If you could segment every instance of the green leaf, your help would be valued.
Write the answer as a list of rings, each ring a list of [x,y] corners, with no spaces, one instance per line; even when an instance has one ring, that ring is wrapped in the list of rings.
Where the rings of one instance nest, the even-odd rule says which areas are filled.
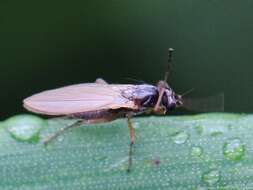
[[[133,150],[133,165],[130,173],[126,172],[128,164],[129,133],[125,119],[121,119],[108,123],[93,125],[88,125],[77,128],[70,129],[56,139],[45,148],[43,141],[58,129],[74,122],[74,120],[54,119],[44,120],[35,116],[27,115],[14,116],[0,124],[0,189],[9,190],[21,189],[38,190],[50,190],[89,189],[93,190],[100,189],[136,189],[141,190],[172,189],[184,190],[217,189],[222,190],[249,189],[253,188],[253,157],[252,153],[253,141],[253,115],[217,113],[188,116],[177,116],[133,118],[132,121],[135,128],[136,141]],[[34,134],[38,140],[32,141],[28,139],[34,139]]]

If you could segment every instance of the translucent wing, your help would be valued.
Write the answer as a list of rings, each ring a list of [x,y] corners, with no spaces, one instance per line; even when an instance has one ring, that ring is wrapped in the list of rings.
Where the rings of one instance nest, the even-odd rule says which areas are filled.
[[[224,110],[224,95],[225,94],[221,93],[216,95],[206,97],[198,98],[184,98],[183,101],[183,107],[187,109],[192,111],[209,112],[223,112]]]
[[[85,84],[72,85],[64,87],[46,91],[39,93],[27,98],[23,102],[25,108],[33,112],[38,113],[49,115],[66,115],[74,113],[84,112],[98,110],[106,109],[129,108],[134,109],[134,102],[126,98],[121,95],[121,91],[128,88],[131,88],[135,85],[114,85],[91,83],[83,83]]]

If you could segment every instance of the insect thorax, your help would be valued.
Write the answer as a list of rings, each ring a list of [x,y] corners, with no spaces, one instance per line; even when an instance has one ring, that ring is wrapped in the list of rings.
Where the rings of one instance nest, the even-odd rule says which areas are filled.
[[[156,86],[143,84],[144,85],[136,85],[123,91],[122,94],[122,95],[128,99],[136,102],[139,106],[146,107],[154,107],[157,102],[158,98],[158,91]]]
[[[148,85],[144,84],[145,85],[138,85],[132,86],[122,91],[122,96],[123,96],[128,99],[133,101],[142,108],[154,108],[157,103],[159,95],[158,88],[158,87],[152,85]],[[161,100],[160,105],[164,106],[165,107],[167,111],[173,110],[177,105],[180,100],[173,90],[168,86],[165,90]]]

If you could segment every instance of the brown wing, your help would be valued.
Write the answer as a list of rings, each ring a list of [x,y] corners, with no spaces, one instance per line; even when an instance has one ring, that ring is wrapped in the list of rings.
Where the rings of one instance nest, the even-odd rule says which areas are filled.
[[[64,87],[46,91],[39,93],[27,98],[23,102],[25,108],[33,112],[38,113],[49,115],[65,115],[82,112],[92,111],[96,110],[109,109],[128,108],[132,109],[136,108],[134,102],[122,96],[121,93],[122,90],[127,89],[134,87],[134,85],[114,85],[91,83],[83,83],[85,84],[72,85]]]

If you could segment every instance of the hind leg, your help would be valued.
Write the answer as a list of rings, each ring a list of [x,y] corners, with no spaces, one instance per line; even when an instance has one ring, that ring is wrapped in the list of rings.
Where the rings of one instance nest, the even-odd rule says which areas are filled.
[[[130,138],[129,153],[128,158],[129,156],[128,161],[128,167],[127,172],[130,172],[132,164],[132,152],[133,146],[135,142],[135,133],[134,129],[132,125],[131,119],[131,115],[129,113],[127,116],[128,127],[129,129]]]
[[[89,124],[102,123],[109,122],[115,119],[119,116],[122,115],[119,111],[119,113],[111,113],[110,110],[100,110],[102,111],[86,112],[74,114],[67,116],[61,117],[64,118],[71,118],[78,119],[77,121],[70,125],[65,126],[61,128],[57,131],[54,134],[44,141],[45,146],[46,145],[63,133],[65,131],[68,129],[81,126],[83,124]]]
[[[45,145],[47,145],[55,139],[60,135],[64,133],[65,130],[66,132],[66,130],[71,128],[78,127],[84,123],[83,120],[79,120],[73,123],[74,124],[68,125],[66,126],[61,128],[52,135],[46,139],[43,143]]]

